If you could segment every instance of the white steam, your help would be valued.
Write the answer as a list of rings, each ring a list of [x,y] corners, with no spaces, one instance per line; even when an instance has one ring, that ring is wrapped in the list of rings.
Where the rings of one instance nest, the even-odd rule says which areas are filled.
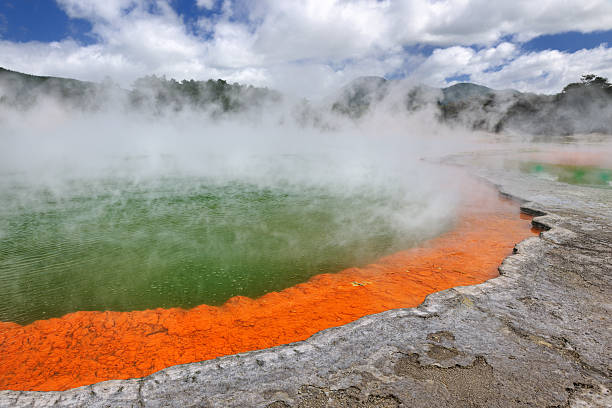
[[[42,189],[58,197],[73,194],[74,181],[96,183],[99,179],[119,178],[138,183],[165,177],[199,177],[215,184],[236,181],[254,184],[263,188],[276,187],[296,189],[320,188],[338,195],[366,194],[392,198],[389,203],[380,205],[379,214],[403,229],[440,230],[453,219],[462,187],[452,171],[425,164],[423,159],[474,148],[471,140],[473,133],[440,125],[433,104],[426,104],[411,112],[406,111],[405,91],[410,85],[406,84],[387,96],[358,120],[339,115],[320,105],[310,107],[308,102],[288,99],[236,113],[217,115],[214,111],[185,108],[180,110],[132,109],[121,92],[107,92],[89,105],[99,108],[86,110],[67,106],[56,98],[40,94],[28,109],[13,109],[3,106],[0,110],[0,188],[5,192],[17,184],[23,187],[18,200],[26,202]]]

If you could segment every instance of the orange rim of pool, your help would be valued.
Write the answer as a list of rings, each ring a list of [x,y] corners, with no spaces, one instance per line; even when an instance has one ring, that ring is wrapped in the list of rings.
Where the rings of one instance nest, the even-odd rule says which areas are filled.
[[[56,318],[39,320],[23,325],[11,322],[0,322],[0,389],[45,391],[63,390],[103,381],[143,377],[170,366],[212,359],[217,357],[266,348],[303,340],[322,330],[346,324],[362,317],[392,309],[414,307],[422,303],[427,295],[453,287],[478,284],[498,276],[498,267],[521,240],[538,233],[531,225],[529,216],[521,214],[516,203],[500,197],[493,188],[485,187],[486,193],[478,194],[463,205],[452,229],[415,247],[393,253],[363,267],[349,267],[335,273],[318,274],[299,284],[255,298],[236,296],[217,306],[203,304],[189,309],[177,308],[161,308],[137,311],[78,311]]]

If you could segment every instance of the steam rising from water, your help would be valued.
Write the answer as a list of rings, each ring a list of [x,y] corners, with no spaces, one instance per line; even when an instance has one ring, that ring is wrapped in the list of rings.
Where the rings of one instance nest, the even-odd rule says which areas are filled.
[[[129,111],[122,95],[104,96],[105,105],[97,111],[85,111],[69,108],[52,98],[41,95],[35,105],[26,110],[0,109],[0,173],[3,189],[16,181],[31,188],[44,188],[51,194],[61,196],[75,188],[69,184],[75,180],[97,180],[111,177],[129,179],[134,182],[168,175],[202,177],[221,183],[232,181],[248,182],[263,187],[280,186],[325,187],[340,194],[362,188],[402,191],[409,196],[433,196],[450,205],[436,208],[436,212],[447,213],[452,210],[455,183],[447,183],[443,173],[422,166],[420,159],[467,148],[466,137],[470,133],[446,128],[436,123],[433,111],[424,109],[411,115],[397,111],[392,98],[362,121],[354,121],[329,113],[320,119],[326,126],[306,126],[296,118],[296,108],[301,102],[286,99],[283,104],[275,104],[221,117],[187,109],[178,112]],[[27,188],[20,192],[20,199],[29,200]]]
[[[45,317],[45,307],[52,314],[63,314],[74,308],[104,308],[125,309],[219,303],[236,294],[255,296],[301,282],[314,274],[374,261],[377,257],[415,244],[452,226],[461,186],[453,172],[427,165],[419,159],[466,148],[465,136],[439,126],[427,110],[411,116],[380,109],[359,122],[332,116],[325,119],[330,127],[305,126],[295,121],[293,102],[225,117],[191,111],[155,113],[122,111],[120,99],[95,112],[84,112],[66,108],[51,99],[40,98],[37,107],[24,111],[3,110],[0,119],[0,209],[0,273],[4,293],[10,293],[12,305],[5,306],[0,318],[24,321]],[[27,288],[53,287],[55,292],[41,291],[34,311],[20,306],[33,299]],[[120,299],[134,298],[137,292],[153,293],[154,302],[124,302]],[[148,253],[131,257],[129,262],[115,262],[116,250]],[[74,276],[89,281],[80,293],[69,291]],[[235,282],[224,288],[215,288],[215,279],[227,265],[224,279]],[[298,270],[288,279],[276,279],[274,268]],[[221,242],[228,235],[246,245],[221,248]],[[111,272],[110,283],[98,279],[97,267]],[[210,273],[205,267],[217,254],[223,258]],[[193,276],[185,282],[176,283],[183,267]],[[154,278],[130,277],[139,270],[141,275],[158,274]],[[94,301],[98,295],[111,300],[106,305]],[[165,286],[177,289],[172,295],[159,288]],[[157,268],[139,266],[147,263],[165,264]],[[207,254],[203,257],[184,255],[188,252]],[[78,271],[77,275],[66,276],[65,270]],[[248,275],[254,270],[270,272]],[[130,281],[143,279],[129,288]],[[195,298],[184,294],[195,290]]]

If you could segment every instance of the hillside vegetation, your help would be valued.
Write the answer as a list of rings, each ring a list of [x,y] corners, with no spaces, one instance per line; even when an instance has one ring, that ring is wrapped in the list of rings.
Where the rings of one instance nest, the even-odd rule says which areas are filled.
[[[140,110],[148,109],[159,114],[167,111],[177,112],[187,108],[208,111],[215,114],[241,111],[270,102],[276,102],[281,98],[279,93],[268,89],[229,83],[221,79],[204,81],[184,80],[180,82],[163,77],[149,76],[135,80],[131,90],[124,90],[109,80],[96,83],[63,78],[29,75],[0,68],[0,105],[9,106],[20,109],[28,109],[45,98],[51,98],[69,107],[87,110],[98,110],[110,103],[121,102],[127,109]]]
[[[415,111],[429,107],[435,110],[440,121],[445,123],[464,126],[476,130],[483,130],[497,133],[506,132],[534,135],[570,135],[578,133],[597,133],[612,134],[612,86],[606,78],[590,74],[583,76],[580,82],[570,83],[559,94],[547,95],[520,92],[513,90],[497,90],[471,83],[461,83],[442,89],[436,89],[421,85],[402,89],[400,83],[376,77],[366,77],[357,79],[341,90],[332,105],[332,110],[355,119],[360,118],[384,104],[399,104],[408,111]]]
[[[471,83],[460,83],[440,89],[376,77],[361,77],[348,84],[323,103],[315,104],[307,100],[297,101],[292,108],[293,117],[299,125],[330,129],[329,117],[346,118],[357,122],[377,110],[391,109],[409,114],[424,109],[431,109],[438,122],[497,133],[509,133],[539,136],[563,136],[581,133],[595,133],[612,134],[612,86],[606,78],[589,74],[582,76],[580,82],[570,83],[558,94],[546,95],[507,90],[497,90]],[[88,111],[94,111],[119,104],[127,110],[149,112],[159,115],[176,113],[186,109],[205,112],[214,116],[242,112],[252,109],[276,109],[283,99],[280,93],[273,90],[235,83],[231,84],[222,79],[205,81],[168,79],[164,77],[148,76],[136,80],[128,91],[108,80],[97,83],[54,77],[29,75],[0,68],[0,106],[23,110],[29,109],[45,99],[51,99],[71,108]]]

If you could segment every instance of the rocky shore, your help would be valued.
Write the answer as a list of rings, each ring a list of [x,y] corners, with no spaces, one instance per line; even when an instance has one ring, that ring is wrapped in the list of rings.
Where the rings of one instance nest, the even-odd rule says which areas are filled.
[[[392,310],[363,318],[344,326],[325,330],[302,342],[202,362],[171,367],[141,379],[105,382],[62,392],[34,392],[0,391],[0,407],[308,407],[611,407],[612,334],[612,189],[573,186],[506,171],[472,169],[481,177],[498,186],[500,192],[521,202],[523,211],[535,216],[533,223],[544,230],[540,235],[521,242],[500,267],[500,276],[479,285],[455,288],[432,294],[417,308]],[[467,165],[467,157],[455,157],[453,163]]]

